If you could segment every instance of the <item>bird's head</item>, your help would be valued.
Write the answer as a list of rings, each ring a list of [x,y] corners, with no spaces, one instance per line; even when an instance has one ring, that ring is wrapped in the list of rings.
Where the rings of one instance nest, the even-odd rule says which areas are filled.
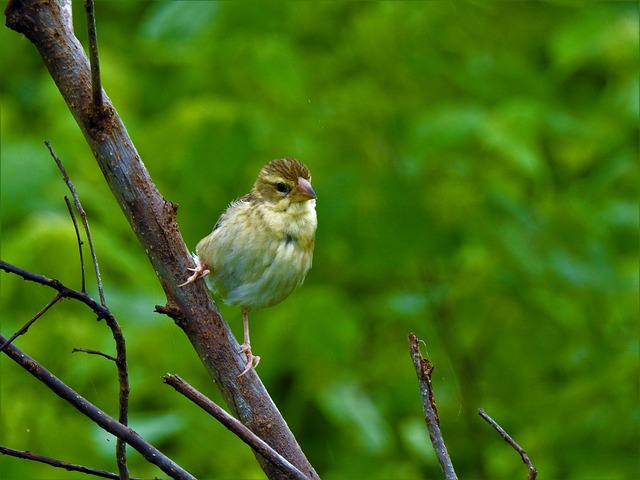
[[[281,206],[285,209],[292,203],[303,202],[310,200],[315,199],[316,195],[311,185],[311,175],[306,165],[294,158],[284,158],[270,161],[260,172],[251,192],[253,196],[262,201]]]

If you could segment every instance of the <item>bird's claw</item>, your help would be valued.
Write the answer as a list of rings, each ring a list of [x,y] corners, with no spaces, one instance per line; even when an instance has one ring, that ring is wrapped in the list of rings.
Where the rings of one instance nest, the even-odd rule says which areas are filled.
[[[246,344],[242,344],[239,353],[246,353],[248,361],[242,373],[237,376],[240,377],[246,374],[250,370],[257,367],[260,361],[260,356],[254,356],[251,351],[250,345]]]
[[[188,268],[188,270],[194,272],[186,281],[177,287],[182,287],[192,283],[199,278],[202,278],[208,275],[210,271],[205,264],[196,259],[196,268]]]

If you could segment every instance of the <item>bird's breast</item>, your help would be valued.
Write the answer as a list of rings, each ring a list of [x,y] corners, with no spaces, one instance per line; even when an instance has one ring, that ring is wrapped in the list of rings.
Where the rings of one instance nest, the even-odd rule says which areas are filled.
[[[210,283],[214,289],[218,291],[227,303],[251,309],[263,308],[274,305],[285,299],[290,293],[302,283],[312,263],[317,223],[314,200],[291,205],[287,211],[274,211],[267,208],[245,209],[225,218],[211,235],[209,241],[198,250],[198,254],[211,270]]]

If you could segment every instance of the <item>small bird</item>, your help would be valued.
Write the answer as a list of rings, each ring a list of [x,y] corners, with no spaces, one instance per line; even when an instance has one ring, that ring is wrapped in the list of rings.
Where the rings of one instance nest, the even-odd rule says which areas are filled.
[[[316,207],[316,195],[311,185],[311,176],[307,167],[295,158],[283,158],[269,162],[260,172],[251,192],[232,202],[222,214],[210,234],[198,242],[194,259],[197,267],[188,269],[194,273],[180,287],[206,276],[210,288],[222,297],[227,304],[241,307],[243,316],[244,340],[239,352],[246,354],[248,361],[240,377],[259,364],[260,358],[251,353],[248,316],[249,311],[273,306],[285,299],[303,282],[312,262],[317,224]]]

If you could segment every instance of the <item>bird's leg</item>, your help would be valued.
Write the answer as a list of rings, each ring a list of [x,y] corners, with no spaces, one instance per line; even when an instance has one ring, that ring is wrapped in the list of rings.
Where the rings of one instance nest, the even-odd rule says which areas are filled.
[[[196,264],[196,268],[188,268],[188,270],[194,272],[186,281],[177,287],[182,287],[191,283],[192,283],[199,278],[202,278],[208,275],[210,272],[205,263],[200,260],[198,256],[194,254],[194,260]]]
[[[260,356],[254,356],[251,351],[249,331],[248,310],[243,310],[244,341],[239,351],[241,353],[245,353],[248,360],[244,370],[238,377],[242,376],[248,372],[252,368],[256,368],[260,361]]]

